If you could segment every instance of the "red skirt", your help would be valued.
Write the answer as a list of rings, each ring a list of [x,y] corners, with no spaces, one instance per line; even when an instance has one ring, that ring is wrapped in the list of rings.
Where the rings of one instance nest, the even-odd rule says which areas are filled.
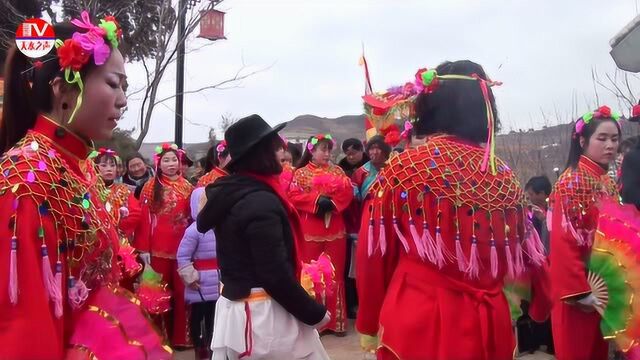
[[[515,343],[508,304],[503,292],[501,282],[497,282],[495,288],[485,289],[475,287],[466,281],[450,277],[427,264],[414,260],[403,258],[396,269],[387,292],[380,314],[380,341],[384,353],[391,354],[402,360],[427,359],[489,360],[514,359]]]

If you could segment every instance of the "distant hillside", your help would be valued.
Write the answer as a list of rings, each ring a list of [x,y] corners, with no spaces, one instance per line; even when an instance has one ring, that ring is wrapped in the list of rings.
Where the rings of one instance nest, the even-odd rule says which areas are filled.
[[[289,122],[287,126],[282,132],[287,138],[296,142],[302,142],[307,140],[310,136],[322,133],[331,133],[338,144],[346,139],[352,137],[360,138],[364,136],[364,115],[360,115],[344,116],[336,118],[324,118],[312,115],[303,115],[295,118]]]
[[[513,131],[507,134],[497,135],[496,151],[498,156],[507,162],[511,168],[515,170],[523,183],[532,176],[546,174],[553,181],[556,176],[553,169],[557,167],[562,171],[567,159],[572,124],[564,124],[541,129],[517,132]],[[292,142],[304,142],[312,135],[323,133],[331,133],[339,146],[346,138],[352,137],[364,139],[364,115],[358,115],[343,116],[336,118],[325,118],[312,115],[301,115],[290,121],[282,133]],[[195,160],[205,155],[209,145],[208,143],[200,143],[196,144],[186,144],[185,146],[190,157]],[[623,138],[640,135],[640,126],[623,121]],[[149,159],[153,158],[153,150],[157,144],[143,144],[140,152]],[[336,155],[341,151],[338,147],[334,153]]]

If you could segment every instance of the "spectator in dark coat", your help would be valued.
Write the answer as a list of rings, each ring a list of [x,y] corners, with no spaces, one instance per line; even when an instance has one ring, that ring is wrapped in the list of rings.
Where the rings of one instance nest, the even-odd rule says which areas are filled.
[[[297,213],[282,191],[278,177],[282,169],[277,153],[284,145],[277,133],[284,125],[272,129],[259,115],[252,115],[237,122],[228,129],[225,137],[232,161],[225,167],[231,175],[219,179],[206,187],[207,203],[196,219],[198,231],[205,232],[214,228],[217,241],[217,254],[223,288],[217,303],[212,344],[213,360],[237,359],[250,349],[252,357],[268,356],[275,359],[329,359],[320,341],[317,329],[329,322],[330,314],[308,294],[298,281],[300,263],[297,259],[296,241],[305,241]],[[245,331],[251,332],[251,340],[245,342]],[[247,325],[248,315],[252,321]],[[275,335],[279,341],[272,341]]]
[[[360,167],[369,161],[368,155],[364,153],[364,147],[363,143],[358,139],[354,138],[350,138],[343,141],[342,146],[342,150],[345,156],[338,164],[343,170],[348,177],[351,177],[354,172]]]

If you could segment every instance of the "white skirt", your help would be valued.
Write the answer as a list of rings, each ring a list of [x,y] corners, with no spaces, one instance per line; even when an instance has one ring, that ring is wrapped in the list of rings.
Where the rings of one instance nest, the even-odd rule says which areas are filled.
[[[288,312],[276,301],[265,295],[264,290],[260,289],[252,289],[252,295],[249,299],[241,301],[232,301],[222,296],[218,300],[216,305],[213,336],[211,347],[213,354],[212,360],[232,360],[245,359],[252,360],[256,359],[265,360],[295,360],[299,359],[312,360],[329,360],[330,358],[323,347],[316,329],[301,322]]]

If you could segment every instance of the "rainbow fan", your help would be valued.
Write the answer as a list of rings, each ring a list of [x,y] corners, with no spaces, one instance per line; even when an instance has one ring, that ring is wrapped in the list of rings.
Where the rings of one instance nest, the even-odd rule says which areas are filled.
[[[640,214],[634,206],[626,205],[621,205],[612,201],[600,203],[600,215],[591,256],[588,267],[588,281],[591,287],[592,293],[601,303],[596,309],[602,316],[600,327],[604,338],[615,342],[621,349],[627,353],[629,359],[640,359]]]

